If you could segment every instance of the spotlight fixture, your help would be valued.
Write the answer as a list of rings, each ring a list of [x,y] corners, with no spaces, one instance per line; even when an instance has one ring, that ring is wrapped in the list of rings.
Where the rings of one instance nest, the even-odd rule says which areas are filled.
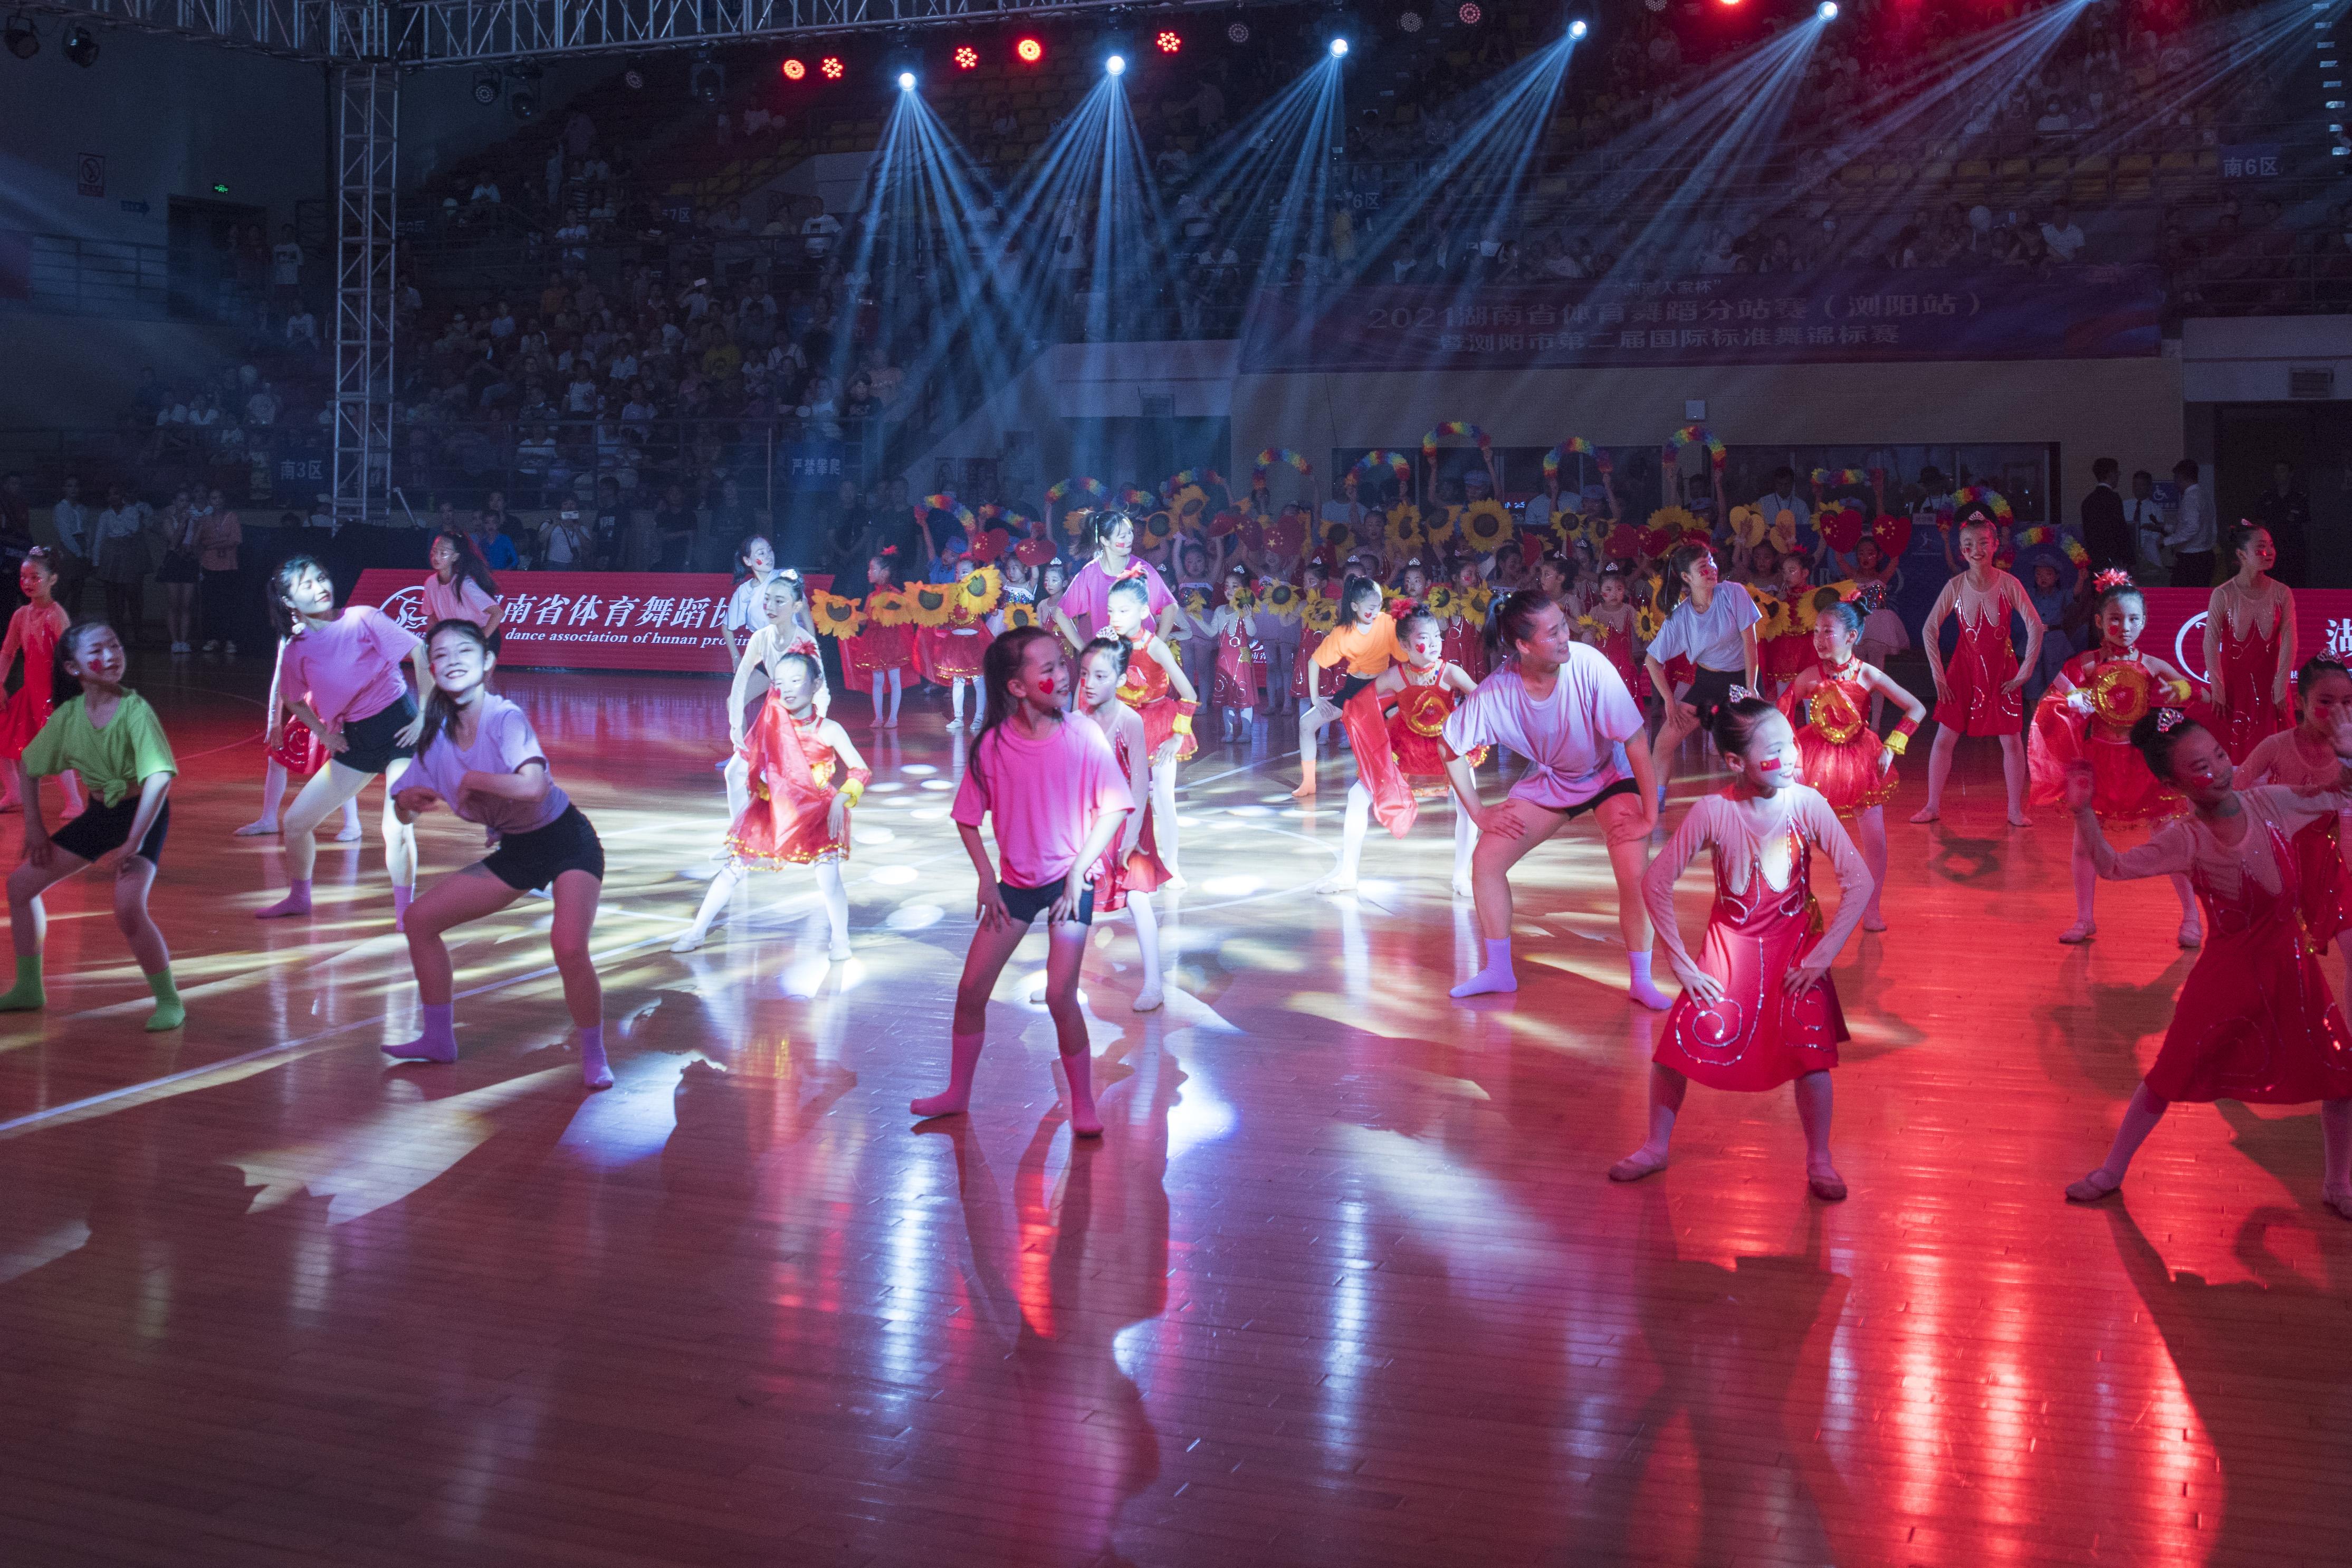
[[[820,60],[819,72],[827,81],[838,81],[844,79],[845,69],[843,61],[837,57],[824,57]]]
[[[1164,55],[1175,55],[1181,52],[1182,42],[1181,35],[1171,30],[1160,30],[1156,36],[1155,42],[1158,51]]]
[[[952,52],[952,61],[956,68],[962,70],[975,69],[980,58],[978,50],[971,45],[960,45]]]
[[[508,99],[509,110],[517,121],[527,122],[535,117],[538,105],[535,88],[528,82],[517,81],[509,92]]]
[[[1824,24],[1833,20],[1839,16],[1839,7],[1834,0],[1822,0],[1816,12],[1817,18]]]
[[[1344,57],[1349,53],[1349,41],[1343,37],[1335,37],[1328,43],[1328,51],[1330,58],[1336,60]]]
[[[1472,0],[1465,0],[1457,11],[1457,18],[1463,26],[1477,26],[1483,18],[1483,12],[1480,6]]]
[[[1251,30],[1245,22],[1237,20],[1231,23],[1225,30],[1225,35],[1229,42],[1235,45],[1247,44],[1251,36]]]
[[[472,97],[478,104],[486,107],[496,103],[500,94],[501,85],[499,77],[494,72],[483,72],[476,77],[472,85]]]
[[[1568,31],[1569,37],[1573,40],[1580,40],[1586,37],[1589,30],[1588,25],[1582,18],[1571,20]]]
[[[1106,59],[1105,68],[1108,74],[1115,78],[1122,76],[1126,68],[1126,61],[1123,56],[1117,54],[1112,54]]]
[[[642,71],[633,68],[625,72],[622,79],[625,87],[633,91],[642,90],[646,84],[646,79]]]
[[[1416,34],[1421,31],[1424,24],[1422,16],[1415,11],[1406,10],[1400,15],[1397,20],[1401,30],[1408,34]]]
[[[712,61],[706,55],[697,60],[691,70],[689,80],[690,95],[707,104],[718,101],[725,89],[725,68]]]
[[[796,58],[788,58],[782,63],[781,73],[786,80],[796,82],[803,80],[808,73],[808,68],[804,62]]]
[[[910,71],[901,71],[897,78],[897,83],[902,92],[912,92],[917,85],[917,77]]]
[[[1024,37],[1015,43],[1014,51],[1016,58],[1024,64],[1034,65],[1042,61],[1045,55],[1045,48],[1041,40],[1034,37]]]
[[[62,48],[67,58],[75,65],[86,68],[94,65],[100,54],[100,46],[93,33],[87,27],[77,26],[69,30],[63,40]]]
[[[39,37],[34,26],[20,14],[9,21],[5,33],[5,43],[9,52],[18,59],[28,60],[37,55],[41,47]]]

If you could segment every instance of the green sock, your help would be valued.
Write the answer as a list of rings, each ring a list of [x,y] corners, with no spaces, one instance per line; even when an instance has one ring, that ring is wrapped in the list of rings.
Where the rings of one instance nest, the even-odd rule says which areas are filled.
[[[41,974],[41,956],[37,954],[16,957],[16,978],[14,986],[5,994],[0,994],[0,1011],[38,1010],[44,1007],[46,999]]]
[[[157,1007],[144,1026],[146,1032],[162,1032],[178,1028],[184,1025],[186,1016],[170,970],[166,969],[145,976],[157,1001]]]

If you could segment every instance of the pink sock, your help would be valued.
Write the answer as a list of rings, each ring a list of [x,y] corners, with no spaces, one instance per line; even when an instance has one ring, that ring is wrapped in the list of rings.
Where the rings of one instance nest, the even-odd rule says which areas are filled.
[[[288,894],[282,900],[256,912],[257,919],[271,919],[311,913],[311,881],[309,878],[292,881]]]
[[[395,885],[392,890],[395,912],[395,931],[404,931],[404,918],[414,896],[414,888]]]
[[[611,1087],[614,1080],[605,1056],[604,1042],[604,1026],[600,1025],[581,1028],[580,1042],[583,1081],[589,1088],[600,1089]]]
[[[400,1059],[450,1063],[457,1059],[457,1048],[454,1035],[454,1008],[452,1005],[422,1005],[423,1031],[419,1038],[403,1045],[382,1047],[383,1054]]]
[[[925,1118],[961,1113],[966,1110],[976,1067],[985,1037],[984,1031],[951,1035],[950,1086],[940,1094],[910,1101],[910,1110],[916,1116]]]

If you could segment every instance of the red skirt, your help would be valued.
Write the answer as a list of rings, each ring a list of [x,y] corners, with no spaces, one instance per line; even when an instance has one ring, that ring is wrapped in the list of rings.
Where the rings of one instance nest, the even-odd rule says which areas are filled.
[[[1149,894],[1167,883],[1169,872],[1157,853],[1151,810],[1147,804],[1136,847],[1122,858],[1116,845],[1104,856],[1102,875],[1095,883],[1094,910],[1097,912],[1114,912],[1126,908],[1130,894]]]
[[[1189,733],[1179,736],[1175,727],[1179,713],[1179,700],[1171,694],[1138,707],[1136,710],[1143,721],[1146,739],[1146,755],[1157,765],[1164,744],[1173,737],[1179,742],[1175,754],[1178,761],[1192,758],[1198,751],[1196,737]]]
[[[835,765],[830,750],[824,752],[813,782],[827,791],[801,806],[769,786],[767,773],[793,761],[804,767],[811,764],[800,746],[779,740],[775,727],[792,722],[781,700],[767,700],[737,752],[749,764],[751,804],[731,828],[726,842],[730,854],[747,866],[766,869],[846,859],[851,852],[846,813],[841,836],[835,837],[827,831]]]
[[[1718,879],[1718,901],[1711,914],[1697,967],[1724,983],[1725,994],[1714,1003],[1701,1004],[1686,992],[1674,1004],[1653,1058],[1712,1089],[1752,1092],[1767,1090],[1810,1072],[1836,1067],[1838,1044],[1849,1038],[1833,983],[1828,976],[1801,995],[1788,993],[1784,976],[1818,937],[1818,913],[1801,875],[1786,893],[1758,887],[1750,890],[1765,903],[1752,910],[1726,897]]]
[[[1255,708],[1260,705],[1265,666],[1255,646],[1244,644],[1238,647],[1220,642],[1214,668],[1213,705],[1223,709]]]
[[[858,636],[837,639],[845,684],[854,689],[869,689],[874,678],[907,668],[911,662],[912,628],[903,626],[885,626],[869,621]]]
[[[16,761],[22,753],[45,725],[52,708],[46,682],[37,690],[29,679],[0,706],[0,760]],[[296,726],[307,739],[310,731],[299,725]]]
[[[2004,609],[2002,617],[1971,625],[1963,619],[1954,657],[1944,668],[1949,699],[1938,701],[1933,714],[1937,724],[1967,736],[1990,736],[2019,733],[2023,726],[2021,691],[2000,689],[2019,670]]]
[[[1841,745],[1809,725],[1796,732],[1796,741],[1801,753],[1803,782],[1819,791],[1841,817],[1851,817],[1890,802],[1895,792],[1899,775],[1894,764],[1879,769],[1885,742],[1866,727],[1858,737]]]
[[[1483,680],[1488,672],[1486,651],[1482,628],[1457,616],[1445,623],[1444,634],[1443,658],[1463,668],[1475,682]]]
[[[1408,687],[1398,695],[1398,705],[1389,722],[1389,734],[1399,771],[1417,794],[1445,794],[1450,788],[1446,764],[1459,754],[1443,741],[1443,724],[1454,707],[1453,694],[1438,687]],[[1487,751],[1481,746],[1466,759],[1473,769],[1484,762]]]
[[[2145,1078],[2149,1090],[2168,1101],[2299,1104],[2352,1096],[2352,1039],[2292,904],[2282,903],[2279,909],[2243,930],[2229,931],[2209,903],[2206,944],[2187,978],[2158,1055]]]
[[[994,638],[985,626],[921,627],[917,634],[915,654],[918,668],[927,679],[941,685],[958,679],[978,679],[982,675],[985,652]]]
[[[1374,685],[1366,684],[1341,709],[1341,720],[1357,759],[1359,776],[1371,797],[1371,815],[1395,837],[1408,836],[1418,815],[1413,792],[1399,766],[1382,706],[1381,695]]]
[[[2352,911],[2347,911],[2347,877],[2342,851],[2339,816],[2330,816],[2304,828],[2290,840],[2296,856],[2301,887],[2299,912],[2308,941],[2322,949],[2352,924]]]
[[[2031,804],[2047,805],[2063,805],[2065,774],[2077,763],[2088,762],[2094,778],[2094,810],[2102,822],[2128,823],[2162,819],[2178,814],[2184,807],[2180,795],[2158,780],[2139,752],[2126,742],[2099,734],[2091,719],[2054,696],[2038,705],[2029,739],[2028,754]]]

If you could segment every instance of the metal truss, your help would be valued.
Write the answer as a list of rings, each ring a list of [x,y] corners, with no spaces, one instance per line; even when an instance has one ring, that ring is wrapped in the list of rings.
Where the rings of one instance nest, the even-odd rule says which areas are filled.
[[[399,69],[388,65],[346,67],[333,73],[339,116],[335,132],[338,172],[332,506],[338,521],[362,521],[382,513],[388,495],[394,387],[394,331]]]
[[[117,29],[174,37],[299,60],[356,59],[384,52],[393,24],[389,6],[362,0],[27,0],[21,10],[89,24],[99,29]]]

